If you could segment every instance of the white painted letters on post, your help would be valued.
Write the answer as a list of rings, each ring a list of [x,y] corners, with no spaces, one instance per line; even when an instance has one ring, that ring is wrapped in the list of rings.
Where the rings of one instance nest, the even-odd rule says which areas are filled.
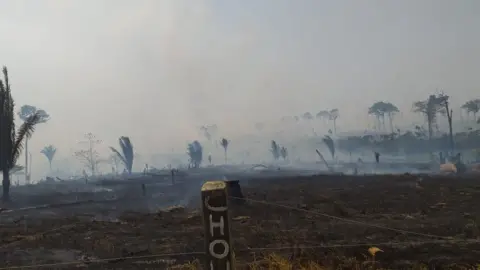
[[[206,223],[207,253],[207,269],[214,270],[232,270],[231,251],[229,240],[228,215],[227,198],[226,194],[221,194],[215,193],[210,196],[218,196],[218,203],[216,199],[211,206],[211,198],[208,193],[203,195],[204,212],[205,216],[204,216]]]
[[[218,227],[220,229],[220,233],[223,237],[224,233],[224,220],[223,216],[220,216],[220,221],[218,222],[214,222],[212,219],[212,215],[209,215],[210,227],[210,232],[211,236],[214,236],[214,231],[213,231],[215,227]]]
[[[220,239],[216,239],[211,242],[209,246],[209,251],[211,255],[217,259],[221,259],[225,258],[228,254],[229,250],[229,246],[227,242],[224,240]],[[224,249],[223,253],[216,253],[214,249],[215,245],[218,245],[216,244],[220,244],[222,245]]]
[[[223,206],[224,207],[215,207],[210,205],[209,202],[210,197],[206,197],[205,200],[205,206],[210,210],[216,212],[220,212],[227,211],[227,207]]]

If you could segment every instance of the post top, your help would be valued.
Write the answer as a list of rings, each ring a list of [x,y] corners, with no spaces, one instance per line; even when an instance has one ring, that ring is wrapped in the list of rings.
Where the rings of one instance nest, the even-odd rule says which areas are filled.
[[[222,190],[226,188],[226,183],[223,181],[208,181],[202,185],[201,191],[209,191],[218,190]]]

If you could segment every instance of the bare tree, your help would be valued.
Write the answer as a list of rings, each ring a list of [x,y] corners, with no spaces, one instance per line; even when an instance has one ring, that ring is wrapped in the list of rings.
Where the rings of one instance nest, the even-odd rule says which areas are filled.
[[[91,133],[87,133],[84,137],[85,137],[86,141],[80,141],[80,143],[84,143],[88,144],[88,148],[83,150],[81,150],[74,152],[74,156],[81,162],[91,171],[92,175],[95,175],[97,171],[98,167],[98,165],[101,161],[98,153],[95,149],[95,145],[96,145],[102,142],[102,141],[96,138],[96,136]]]
[[[453,112],[453,111],[449,106],[449,96],[442,93],[438,96],[439,102],[444,108],[444,110],[443,111],[447,118],[449,126],[449,139],[451,155],[453,156],[454,154],[455,149],[455,144],[453,136],[452,118]]]
[[[117,154],[113,153],[112,153],[109,158],[109,161],[111,165],[112,165],[114,169],[114,173],[117,174],[118,172],[118,166],[121,161]]]

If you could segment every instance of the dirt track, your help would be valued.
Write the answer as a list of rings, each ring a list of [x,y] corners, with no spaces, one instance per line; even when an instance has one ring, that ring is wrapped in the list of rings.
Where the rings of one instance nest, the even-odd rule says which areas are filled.
[[[412,176],[318,176],[285,179],[251,180],[248,186],[242,186],[244,195],[251,200],[244,206],[232,206],[232,232],[239,269],[246,269],[246,264],[266,253],[274,252],[295,259],[309,259],[330,265],[338,265],[344,269],[351,269],[352,259],[346,260],[342,256],[363,261],[370,259],[367,250],[372,244],[385,251],[377,254],[376,259],[382,267],[394,269],[411,269],[414,264],[422,263],[440,266],[452,265],[453,269],[461,269],[460,265],[480,263],[480,243],[463,241],[467,239],[480,239],[480,179],[435,178]],[[179,255],[110,260],[83,264],[78,260],[90,260],[132,256],[148,256],[154,254],[203,252],[203,237],[202,220],[198,213],[179,208],[154,214],[125,213],[117,222],[83,221],[74,218],[70,219],[38,220],[27,225],[26,231],[22,221],[11,225],[2,225],[0,241],[0,262],[8,262],[4,267],[13,266],[78,261],[78,263],[44,267],[44,269],[69,269],[75,266],[83,266],[89,269],[166,269],[167,265],[175,265],[202,258],[202,254]]]

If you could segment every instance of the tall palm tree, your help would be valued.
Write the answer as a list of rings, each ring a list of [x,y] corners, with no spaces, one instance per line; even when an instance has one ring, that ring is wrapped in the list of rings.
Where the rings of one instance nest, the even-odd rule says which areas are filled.
[[[384,102],[384,110],[389,120],[391,131],[393,134],[394,132],[394,130],[393,119],[396,113],[400,112],[399,111],[398,107],[393,104],[389,102]]]
[[[333,121],[334,131],[335,136],[337,132],[336,121],[339,116],[339,110],[337,109],[332,109],[332,111],[331,109],[329,113],[330,115],[330,121],[331,119]]]
[[[17,131],[15,130],[14,113],[14,101],[12,97],[7,68],[4,65],[3,70],[3,81],[0,79],[0,150],[0,169],[3,175],[2,187],[3,189],[3,195],[2,199],[9,202],[10,198],[9,194],[10,188],[10,171],[14,168],[23,148],[25,140],[33,134],[36,124],[40,121],[41,117],[40,113],[37,112],[28,117],[23,123]]]
[[[45,110],[38,109],[37,107],[30,105],[23,105],[18,113],[18,117],[19,116],[21,120],[25,122],[29,117],[35,114],[39,114],[39,118],[38,123],[43,123],[47,122],[50,118],[49,114],[46,113]],[[29,153],[28,148],[28,137],[25,141],[25,181],[28,182],[30,181],[30,175],[28,163],[28,157]]]
[[[227,163],[227,150],[229,145],[229,141],[225,138],[222,138],[221,143],[220,143],[223,148],[224,148],[224,152],[225,164]]]
[[[275,161],[278,160],[281,155],[280,152],[280,146],[275,142],[277,141],[273,140],[271,142],[271,148],[270,150],[272,154]]]
[[[396,113],[400,111],[399,110],[396,106],[389,102],[385,102],[381,101],[379,102],[375,102],[369,109],[368,113],[375,116],[376,117],[378,126],[380,126],[380,119],[384,130],[385,128],[385,116],[387,116],[389,120],[391,130],[392,134],[394,131],[393,122],[393,118]]]
[[[454,140],[453,136],[452,117],[453,111],[449,106],[449,96],[442,93],[437,98],[439,103],[443,108],[444,109],[440,112],[448,117],[447,118],[449,126],[449,139],[451,154],[453,157],[454,153]]]
[[[371,115],[375,116],[376,120],[376,122],[373,129],[380,130],[382,121],[380,120],[383,119],[384,119],[384,115],[385,115],[381,105],[380,102],[375,102],[368,110],[368,114]]]
[[[199,168],[203,160],[203,148],[201,144],[196,140],[195,141],[187,145],[187,154],[189,155],[190,159],[190,166],[192,166],[192,168]]]
[[[330,153],[332,157],[332,159],[335,159],[335,145],[333,140],[330,136],[326,135],[325,135],[323,139],[322,139],[325,144],[329,150]]]
[[[445,101],[443,95],[430,95],[426,100],[422,101],[418,101],[413,103],[413,111],[418,113],[422,113],[425,117],[427,122],[428,128],[428,136],[430,143],[433,136],[433,126],[437,124],[437,116],[439,113],[444,114],[446,113],[445,108],[443,104]]]
[[[309,112],[305,112],[301,117],[305,120],[312,120],[314,118],[312,114]]]
[[[480,99],[472,99],[474,100],[470,100],[464,103],[461,107],[463,109],[467,112],[468,116],[471,112],[472,113],[474,117],[474,121],[478,120],[476,116],[479,111],[480,113]]]
[[[326,120],[329,120],[330,116],[330,112],[326,110],[323,110],[321,111],[316,114],[316,118],[318,119],[322,119],[324,122],[324,124],[326,124]]]
[[[129,174],[133,173],[132,172],[134,156],[133,147],[129,138],[130,137],[122,136],[119,139],[119,143],[122,153],[121,153],[116,149],[114,147],[110,147],[113,153],[117,155],[120,160],[121,160]]]
[[[52,171],[52,161],[56,153],[57,149],[52,145],[47,145],[49,146],[45,146],[40,152],[48,159],[50,168],[50,171]]]

